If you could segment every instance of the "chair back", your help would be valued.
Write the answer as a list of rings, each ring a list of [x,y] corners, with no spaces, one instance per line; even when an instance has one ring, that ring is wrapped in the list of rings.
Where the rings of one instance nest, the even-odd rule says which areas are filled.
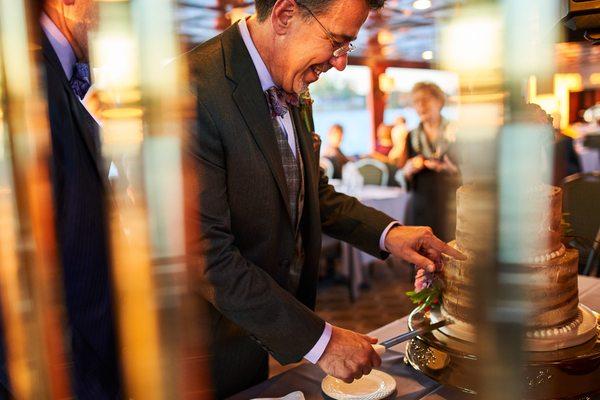
[[[364,180],[364,184],[386,186],[388,185],[389,177],[389,173],[387,165],[381,161],[371,158],[365,158],[354,162],[355,166],[363,178]]]
[[[579,173],[571,175],[565,178],[562,183],[563,193],[563,213],[566,213],[565,220],[569,223],[574,235],[582,237],[591,241],[595,238],[600,226],[600,172],[592,172],[588,173]]]
[[[594,242],[597,237],[600,226],[600,172],[591,172],[587,173],[579,173],[568,176],[562,181],[563,195],[563,207],[564,219],[570,226],[571,232],[569,233],[577,238],[573,242],[577,243],[576,247],[580,249],[580,265],[589,264],[595,258],[594,254],[597,250],[599,246],[594,246]],[[591,272],[587,266],[582,272],[587,273]]]
[[[594,270],[596,271],[596,276],[600,278],[600,229],[599,229],[594,242],[590,251],[584,268],[582,272],[583,275],[591,275]]]
[[[319,160],[319,166],[324,170],[325,176],[326,176],[330,179],[332,179],[334,174],[334,166],[331,160],[325,157],[321,157]]]

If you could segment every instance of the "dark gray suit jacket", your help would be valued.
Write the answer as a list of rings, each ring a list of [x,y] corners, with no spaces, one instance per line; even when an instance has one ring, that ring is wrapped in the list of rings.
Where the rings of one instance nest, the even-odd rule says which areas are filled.
[[[211,327],[214,343],[214,369],[218,395],[230,394],[266,376],[266,350],[283,364],[300,361],[318,340],[324,329],[324,321],[314,313],[322,232],[348,242],[366,252],[379,257],[387,256],[379,248],[380,235],[393,218],[359,203],[356,199],[336,192],[318,167],[318,155],[313,151],[312,138],[295,107],[291,111],[298,138],[299,150],[304,162],[305,200],[301,223],[305,254],[305,262],[298,291],[293,295],[286,288],[290,263],[294,256],[295,239],[290,217],[286,181],[266,99],[262,91],[258,75],[236,25],[188,53],[194,92],[197,97],[198,129],[191,141],[191,151],[199,177],[199,210],[201,229],[199,243],[205,255],[204,294],[210,303]],[[258,369],[263,369],[254,380],[250,376]],[[219,374],[227,373],[227,383]],[[259,343],[254,350],[248,348]]]

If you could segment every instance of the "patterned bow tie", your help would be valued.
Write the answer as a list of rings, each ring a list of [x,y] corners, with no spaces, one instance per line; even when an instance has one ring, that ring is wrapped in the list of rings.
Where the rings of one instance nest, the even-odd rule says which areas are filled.
[[[74,92],[80,99],[84,98],[91,85],[89,65],[85,63],[79,63],[79,62],[73,65],[73,73],[69,83]]]
[[[279,88],[274,86],[265,91],[270,111],[273,118],[277,116],[282,118],[289,110],[289,105],[295,106],[299,106],[299,99],[298,95],[288,93]]]

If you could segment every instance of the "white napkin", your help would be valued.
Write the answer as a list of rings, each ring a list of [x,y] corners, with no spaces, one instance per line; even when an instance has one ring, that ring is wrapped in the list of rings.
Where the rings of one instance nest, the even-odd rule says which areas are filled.
[[[250,399],[253,400],[305,400],[305,398],[302,392],[300,391],[295,391],[283,397],[277,398],[260,398]]]

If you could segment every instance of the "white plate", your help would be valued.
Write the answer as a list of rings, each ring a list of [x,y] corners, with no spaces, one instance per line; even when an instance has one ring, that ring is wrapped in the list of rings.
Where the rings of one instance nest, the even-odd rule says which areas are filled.
[[[301,391],[295,391],[283,397],[277,398],[257,398],[251,400],[305,400],[305,397]]]
[[[370,374],[359,379],[350,384],[344,382],[331,376],[326,376],[322,383],[322,389],[325,394],[333,399],[342,400],[378,400],[383,399],[391,395],[394,391],[396,387],[396,383],[392,376],[377,370],[372,370]]]

